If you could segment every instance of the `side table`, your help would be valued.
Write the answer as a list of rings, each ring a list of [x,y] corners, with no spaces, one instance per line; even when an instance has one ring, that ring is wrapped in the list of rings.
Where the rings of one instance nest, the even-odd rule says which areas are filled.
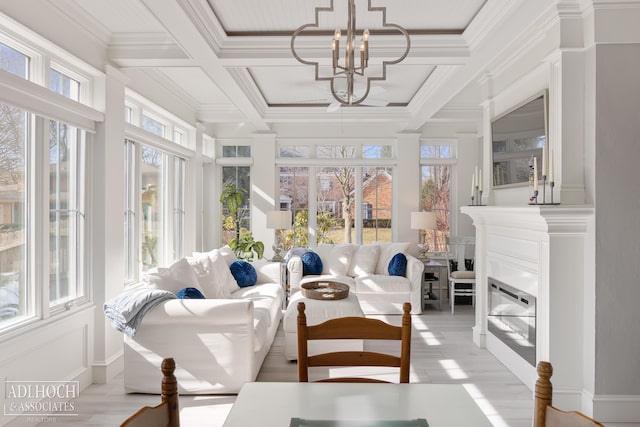
[[[447,271],[446,261],[429,259],[427,260],[423,260],[424,268],[422,279],[422,298],[423,308],[428,305],[435,304],[437,303],[439,310],[441,310],[442,296],[442,287],[447,284],[448,269]],[[437,296],[433,291],[437,290]],[[436,285],[437,289],[433,289]]]

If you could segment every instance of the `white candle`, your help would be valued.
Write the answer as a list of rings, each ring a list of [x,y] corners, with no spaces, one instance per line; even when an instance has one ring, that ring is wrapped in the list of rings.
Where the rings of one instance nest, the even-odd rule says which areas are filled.
[[[547,144],[545,143],[544,147],[543,145],[542,160],[542,174],[543,176],[547,176]]]
[[[471,195],[472,199],[475,195],[475,174],[473,174],[472,178]]]
[[[534,157],[534,167],[533,171],[534,183],[534,191],[538,191],[538,176],[537,161],[537,157]]]
[[[549,159],[549,180],[550,182],[554,182],[554,161],[553,150],[550,150]]]
[[[477,186],[479,181],[478,180],[478,167],[476,164],[474,172],[475,185]]]
[[[478,182],[478,186],[480,191],[484,190],[483,189],[482,180],[482,171],[483,170],[479,169]]]

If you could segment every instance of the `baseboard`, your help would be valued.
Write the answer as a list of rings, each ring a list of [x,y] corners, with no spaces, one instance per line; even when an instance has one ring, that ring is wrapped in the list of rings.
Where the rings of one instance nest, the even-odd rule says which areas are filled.
[[[93,376],[93,383],[100,384],[106,384],[110,380],[123,371],[124,367],[124,352],[122,351],[117,354],[105,362],[95,362],[92,364]]]
[[[593,418],[603,423],[636,423],[640,422],[640,395],[599,395],[597,394],[593,396],[592,404],[593,408]]]

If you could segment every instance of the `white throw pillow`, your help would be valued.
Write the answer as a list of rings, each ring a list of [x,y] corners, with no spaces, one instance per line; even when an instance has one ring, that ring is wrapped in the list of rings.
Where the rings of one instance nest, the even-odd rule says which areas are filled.
[[[211,258],[217,257],[217,254],[221,254],[224,258],[228,266],[229,266],[238,259],[235,254],[231,248],[227,244],[221,248],[212,250],[208,252],[193,252],[192,257],[196,258],[203,255],[207,255]]]
[[[329,274],[333,275],[346,276],[348,271],[354,247],[352,244],[337,244],[339,245],[325,244],[320,243],[314,251],[321,257],[323,267],[322,274]]]
[[[143,273],[141,281],[143,285],[151,288],[165,290],[176,294],[181,290],[188,287],[193,287],[206,294],[200,286],[194,271],[186,258],[182,258],[168,267],[159,267],[154,271],[150,271]]]
[[[348,275],[352,277],[357,277],[370,275],[374,274],[379,256],[380,250],[380,246],[376,245],[355,245],[355,249],[351,261],[349,268]]]
[[[388,274],[388,266],[391,259],[395,254],[400,253],[404,253],[406,254],[410,244],[409,242],[398,242],[396,243],[379,243],[380,248],[380,252],[375,272],[377,274]]]
[[[194,257],[189,258],[189,262],[194,270],[203,292],[207,298],[230,298],[231,293],[239,289],[236,281],[232,274],[224,256],[217,248],[211,251],[204,253],[194,253]]]
[[[188,258],[187,259],[193,270],[196,276],[198,283],[206,298],[225,298],[223,287],[218,282],[214,269],[213,262],[207,254],[200,254],[200,256]]]

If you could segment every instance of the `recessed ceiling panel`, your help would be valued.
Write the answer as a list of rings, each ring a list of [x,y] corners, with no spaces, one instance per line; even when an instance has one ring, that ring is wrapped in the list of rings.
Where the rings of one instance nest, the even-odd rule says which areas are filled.
[[[230,104],[229,99],[200,68],[193,67],[189,68],[185,67],[166,67],[161,69],[161,72],[176,83],[180,88],[199,103],[210,104]]]
[[[333,98],[330,92],[330,81],[315,81],[313,67],[304,66],[289,67],[284,74],[281,69],[270,67],[254,67],[249,71],[268,105],[287,104],[316,104],[331,103]],[[424,83],[433,70],[432,66],[416,66],[392,67],[387,68],[387,80],[372,82],[370,96],[395,104],[406,104],[411,101],[414,94]],[[364,91],[364,85],[360,79],[356,84],[355,89],[356,93]]]
[[[315,22],[315,7],[327,7],[331,3],[327,0],[304,1],[296,0],[208,0],[210,6],[228,34],[271,32],[291,32],[303,24]],[[462,32],[472,20],[487,0],[387,0],[385,1],[373,1],[372,6],[387,6],[387,22],[399,24],[409,30],[423,31]],[[330,29],[346,25],[347,0],[334,0],[334,12],[320,12],[320,28]],[[358,28],[381,28],[381,12],[367,12],[367,0],[356,0],[357,20]]]
[[[113,33],[143,33],[164,32],[164,29],[147,9],[138,1],[126,0],[111,0],[107,1],[85,0],[74,0],[79,6],[98,19],[107,29]]]

